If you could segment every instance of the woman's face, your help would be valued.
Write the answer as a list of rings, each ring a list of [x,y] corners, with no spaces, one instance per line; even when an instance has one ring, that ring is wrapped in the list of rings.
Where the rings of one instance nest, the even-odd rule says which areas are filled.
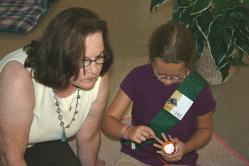
[[[169,86],[175,83],[177,83],[181,82],[185,79],[189,72],[188,68],[186,66],[183,62],[179,63],[166,63],[161,60],[162,59],[156,58],[152,64],[153,70],[153,74],[155,78],[166,86]]]
[[[85,67],[86,68],[81,67],[80,69],[78,78],[75,81],[73,76],[71,79],[71,84],[74,86],[80,87],[82,89],[91,89],[94,85],[98,78],[102,69],[103,64],[97,64],[96,61],[89,62],[91,62],[90,65]],[[103,56],[104,46],[102,34],[101,32],[97,32],[87,36],[85,40],[85,49],[86,47],[85,54],[85,61],[94,60],[95,60]],[[83,64],[83,59],[82,62]],[[85,72],[84,70],[85,68]]]

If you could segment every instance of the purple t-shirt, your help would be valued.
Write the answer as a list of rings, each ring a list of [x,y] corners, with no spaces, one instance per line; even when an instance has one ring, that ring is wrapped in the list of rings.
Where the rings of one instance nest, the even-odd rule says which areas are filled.
[[[151,64],[147,64],[142,66],[137,67],[130,72],[123,81],[120,85],[120,87],[133,102],[132,111],[132,124],[136,126],[137,125],[143,125],[149,123],[155,115],[156,115],[180,84],[178,83],[168,86],[164,85],[156,79],[152,77],[152,68]],[[215,108],[216,104],[211,91],[207,85],[201,92],[196,99],[193,104],[185,115],[183,119],[179,122],[167,133],[173,137],[176,137],[183,142],[186,142],[192,135],[195,132],[197,123],[197,117],[205,114],[209,112]],[[156,152],[158,149],[152,146],[152,144],[148,144],[142,147],[144,148],[138,147],[135,149],[131,149],[131,145],[122,145],[121,151],[147,164],[152,165],[164,165],[163,163],[151,154],[146,151],[149,151],[157,155]],[[181,161],[173,163],[176,164],[195,165],[198,158],[198,154],[194,151],[185,155]]]

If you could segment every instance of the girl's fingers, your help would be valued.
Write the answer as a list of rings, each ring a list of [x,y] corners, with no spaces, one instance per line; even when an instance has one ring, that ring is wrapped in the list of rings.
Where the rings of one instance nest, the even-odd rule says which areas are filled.
[[[145,130],[142,130],[140,134],[139,135],[139,139],[140,137],[142,141],[145,141],[147,139],[154,138],[153,134],[152,136],[151,133]]]
[[[133,141],[139,144],[143,142],[138,138],[134,138]]]
[[[146,127],[142,130],[146,130],[144,131],[148,132],[148,136],[153,137],[154,139],[155,135],[155,134],[151,128],[147,127]]]
[[[142,136],[146,137],[146,139],[154,138],[155,136],[155,135],[152,129],[148,127],[144,126],[140,126],[137,128],[137,132],[135,132],[139,135],[143,135]]]
[[[146,141],[147,138],[145,136],[141,136],[138,138],[142,141]]]
[[[153,136],[150,132],[147,131],[144,131],[143,134],[147,139],[152,138],[154,138],[154,134]]]
[[[154,135],[150,135],[149,138],[152,139],[156,137]]]

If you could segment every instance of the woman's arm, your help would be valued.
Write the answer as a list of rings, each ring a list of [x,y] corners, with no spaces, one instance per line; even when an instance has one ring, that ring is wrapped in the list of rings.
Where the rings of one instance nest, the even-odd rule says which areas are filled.
[[[101,81],[99,89],[98,95],[95,102],[92,105],[88,116],[87,117],[80,130],[77,134],[76,136],[77,140],[77,148],[78,158],[79,158],[82,165],[87,166],[97,165],[98,154],[100,146],[100,135],[101,137],[100,128],[100,123],[102,116],[107,100],[109,92],[109,76],[107,72],[102,78]]]
[[[23,158],[27,147],[29,134],[30,129],[33,118],[33,111],[35,102],[34,87],[28,70],[24,68],[22,64],[16,61],[11,61],[4,67],[0,75],[0,151],[1,159],[6,166],[25,166],[27,165]]]

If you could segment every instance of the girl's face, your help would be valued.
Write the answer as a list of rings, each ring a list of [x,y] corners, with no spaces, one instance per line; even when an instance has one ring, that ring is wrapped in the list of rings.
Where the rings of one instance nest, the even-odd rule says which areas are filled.
[[[98,78],[102,69],[103,64],[97,63],[101,61],[101,57],[103,59],[104,44],[103,41],[102,33],[101,32],[97,32],[87,36],[85,40],[85,49],[86,47],[85,54],[85,64],[86,68],[82,67],[80,69],[78,78],[75,81],[73,76],[71,79],[71,84],[82,89],[91,89],[94,85]],[[83,60],[82,62],[82,66],[84,66],[83,64]],[[86,63],[88,63],[88,66],[86,66]],[[92,60],[97,60],[95,61],[91,61]],[[90,65],[89,64],[90,61]]]
[[[173,84],[181,82],[185,79],[189,72],[189,70],[183,62],[179,63],[166,63],[161,60],[162,59],[156,58],[152,64],[153,68],[153,76],[162,83],[166,86],[169,86]]]

